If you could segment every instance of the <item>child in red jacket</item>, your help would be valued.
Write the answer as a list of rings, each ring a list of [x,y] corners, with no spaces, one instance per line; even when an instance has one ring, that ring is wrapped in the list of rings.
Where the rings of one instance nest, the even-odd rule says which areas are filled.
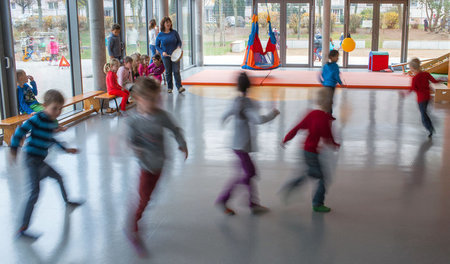
[[[304,143],[304,156],[307,169],[303,175],[291,181],[283,188],[286,200],[292,191],[303,183],[306,178],[306,175],[318,179],[318,184],[317,189],[313,198],[313,210],[317,212],[328,212],[332,209],[324,205],[325,191],[325,179],[319,159],[318,145],[321,139],[324,139],[326,143],[339,147],[340,145],[334,141],[331,129],[331,123],[333,119],[330,113],[332,103],[331,90],[324,88],[319,91],[317,103],[321,109],[311,111],[307,116],[286,135],[282,143],[284,148],[284,144],[294,138],[299,130],[308,130],[308,135]]]
[[[440,81],[435,80],[431,74],[427,72],[421,71],[421,63],[418,58],[414,58],[409,62],[409,66],[411,71],[414,75],[410,89],[408,94],[415,91],[417,95],[417,100],[422,119],[423,126],[430,132],[428,136],[430,139],[435,131],[430,118],[427,113],[427,109],[430,99],[430,87],[429,82],[437,83]]]
[[[120,64],[119,60],[115,59],[111,59],[110,63],[106,63],[104,67],[104,72],[107,74],[106,79],[107,88],[108,94],[117,96],[122,97],[122,101],[121,102],[120,107],[122,111],[126,111],[126,107],[128,100],[129,95],[129,91],[119,85],[117,79],[118,79],[117,74],[117,70],[119,69],[120,65]]]

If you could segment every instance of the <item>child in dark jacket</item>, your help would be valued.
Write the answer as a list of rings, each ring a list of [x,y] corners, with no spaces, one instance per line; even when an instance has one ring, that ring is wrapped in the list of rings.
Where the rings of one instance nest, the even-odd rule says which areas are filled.
[[[329,112],[331,107],[331,89],[324,88],[319,91],[317,103],[321,109],[314,110],[307,114],[305,118],[286,135],[282,143],[283,145],[295,137],[299,130],[307,130],[308,134],[304,143],[303,152],[307,168],[304,174],[288,183],[283,189],[286,201],[292,191],[303,183],[307,175],[318,180],[318,184],[317,189],[313,198],[313,210],[317,212],[328,212],[332,209],[324,205],[325,193],[325,179],[321,165],[319,161],[319,153],[318,146],[321,139],[324,139],[326,143],[339,147],[340,145],[334,141],[331,129],[332,116]]]

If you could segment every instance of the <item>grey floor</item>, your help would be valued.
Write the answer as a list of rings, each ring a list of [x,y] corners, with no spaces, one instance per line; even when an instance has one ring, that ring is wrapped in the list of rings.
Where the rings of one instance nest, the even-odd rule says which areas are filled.
[[[383,90],[338,90],[334,110],[337,120],[333,123],[336,136],[343,146],[337,154],[324,149],[325,163],[330,172],[330,184],[325,203],[333,209],[329,214],[314,213],[311,209],[311,194],[315,182],[310,183],[293,195],[287,205],[281,202],[278,192],[283,183],[297,174],[303,162],[297,157],[304,134],[300,134],[284,151],[278,145],[285,134],[313,105],[309,95],[314,89],[286,90],[286,97],[276,102],[261,100],[261,112],[267,112],[273,105],[280,109],[281,115],[275,120],[258,128],[259,152],[253,155],[259,174],[258,188],[262,204],[270,208],[270,213],[253,217],[245,206],[245,194],[237,192],[232,204],[238,214],[233,217],[224,216],[213,204],[222,187],[236,174],[235,158],[229,147],[231,125],[222,127],[218,120],[231,101],[222,97],[226,87],[216,96],[214,87],[206,87],[202,93],[163,95],[164,108],[173,113],[184,129],[190,152],[189,158],[185,163],[172,137],[168,137],[169,161],[156,193],[141,222],[143,238],[150,255],[144,259],[139,257],[124,235],[123,230],[129,209],[136,199],[138,166],[125,142],[125,118],[113,115],[93,116],[58,135],[59,139],[82,151],[77,155],[63,154],[54,148],[46,160],[62,173],[71,199],[86,201],[84,205],[70,213],[65,213],[65,207],[55,182],[47,178],[41,184],[41,194],[32,219],[31,231],[43,235],[33,244],[15,240],[14,236],[28,191],[22,163],[11,164],[8,159],[8,147],[0,147],[0,263],[234,263],[450,263],[450,107],[436,107],[430,108],[437,133],[431,142],[427,139],[414,96],[402,99],[397,91]]]

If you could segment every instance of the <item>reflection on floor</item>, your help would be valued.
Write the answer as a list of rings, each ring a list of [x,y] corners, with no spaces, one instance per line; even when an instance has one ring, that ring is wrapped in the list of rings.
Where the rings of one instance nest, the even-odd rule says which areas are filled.
[[[42,233],[41,239],[31,245],[15,241],[13,236],[22,212],[26,191],[27,180],[23,174],[23,166],[8,163],[6,147],[0,148],[0,235],[0,254],[2,263],[266,263],[447,263],[450,258],[450,209],[450,161],[450,108],[431,109],[437,132],[432,141],[428,141],[413,95],[403,100],[396,91],[341,90],[336,93],[334,130],[342,146],[337,155],[337,167],[333,173],[326,202],[334,211],[326,215],[315,213],[310,209],[312,184],[296,193],[287,206],[282,203],[277,193],[284,182],[296,174],[299,164],[298,155],[303,133],[283,151],[278,145],[286,132],[312,107],[313,89],[269,89],[254,91],[251,96],[260,99],[261,111],[265,113],[274,106],[280,109],[281,115],[270,123],[259,127],[259,152],[254,155],[259,175],[259,192],[262,203],[271,209],[271,213],[258,217],[252,216],[244,205],[245,197],[240,195],[232,202],[239,215],[227,218],[213,206],[213,202],[226,182],[234,175],[235,157],[229,149],[230,125],[222,127],[218,120],[230,103],[234,88],[188,87],[189,92],[184,95],[163,95],[164,107],[173,114],[184,129],[190,152],[190,158],[184,163],[182,154],[174,150],[175,143],[172,137],[168,142],[170,160],[152,203],[147,209],[142,220],[143,238],[149,253],[148,260],[139,258],[122,231],[130,202],[136,198],[137,164],[125,142],[124,118],[113,115],[95,116],[72,127],[57,137],[82,151],[77,155],[62,154],[54,148],[47,160],[63,174],[70,198],[87,200],[85,205],[67,214],[55,182],[45,179],[41,184],[41,193],[32,221],[31,231]],[[272,94],[279,101],[271,102]]]

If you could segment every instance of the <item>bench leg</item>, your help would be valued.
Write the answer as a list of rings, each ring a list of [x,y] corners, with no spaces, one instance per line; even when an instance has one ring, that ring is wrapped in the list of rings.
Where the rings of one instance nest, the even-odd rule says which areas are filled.
[[[86,99],[84,103],[84,110],[90,110],[91,108],[96,112],[98,113],[99,109],[100,111],[100,106],[98,100],[91,98],[87,99]]]
[[[116,110],[120,115],[120,110],[118,105],[117,100],[115,97],[114,99],[116,106]]]
[[[103,112],[104,99],[100,99],[101,103],[100,110],[101,111],[101,115],[105,114]]]
[[[14,134],[15,131],[17,126],[9,126],[11,127],[3,128],[3,139],[8,146],[12,145],[11,144],[11,139]]]

